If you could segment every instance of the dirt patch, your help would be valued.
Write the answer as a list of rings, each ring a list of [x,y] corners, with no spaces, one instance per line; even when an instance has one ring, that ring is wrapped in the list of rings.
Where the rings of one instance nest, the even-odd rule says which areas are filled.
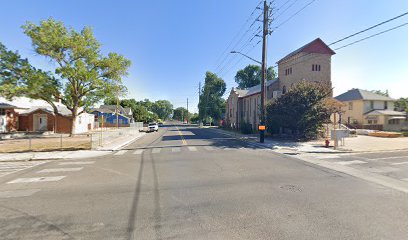
[[[57,137],[35,138],[31,138],[8,140],[4,140],[0,141],[0,153],[26,152],[27,151],[38,151],[65,150],[72,150],[91,149],[91,140],[89,136],[76,136],[72,137]]]

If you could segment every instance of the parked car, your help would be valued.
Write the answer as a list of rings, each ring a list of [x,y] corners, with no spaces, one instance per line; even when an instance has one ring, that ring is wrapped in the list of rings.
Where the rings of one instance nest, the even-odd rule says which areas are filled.
[[[155,122],[151,122],[153,123],[149,123],[148,127],[149,131],[156,131],[157,132],[159,128],[158,124]]]

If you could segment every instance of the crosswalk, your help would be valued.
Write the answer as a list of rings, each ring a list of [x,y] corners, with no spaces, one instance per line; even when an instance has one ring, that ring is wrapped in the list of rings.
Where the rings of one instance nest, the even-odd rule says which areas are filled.
[[[27,177],[21,177],[13,179],[7,181],[6,184],[13,189],[0,190],[0,199],[5,198],[27,197],[41,191],[41,184],[46,184],[52,182],[58,182],[70,176],[64,175],[66,174],[82,171],[85,167],[95,163],[95,161],[78,161],[66,160],[51,165],[51,164],[44,165],[44,167],[35,172],[30,172]],[[0,177],[39,165],[50,162],[51,161],[34,161],[32,162],[16,162],[0,163]]]
[[[46,163],[46,161],[29,161],[25,162],[4,162],[0,163],[0,177],[2,177],[7,175],[13,173],[23,170]]]
[[[244,150],[251,150],[250,148],[240,147],[236,148],[228,147],[203,146],[191,146],[173,147],[169,146],[171,147],[155,147],[147,148],[132,150],[121,150],[111,153],[115,156],[121,156],[126,154],[141,155],[145,153],[159,154],[162,153],[178,153],[187,152],[214,151],[223,151]]]

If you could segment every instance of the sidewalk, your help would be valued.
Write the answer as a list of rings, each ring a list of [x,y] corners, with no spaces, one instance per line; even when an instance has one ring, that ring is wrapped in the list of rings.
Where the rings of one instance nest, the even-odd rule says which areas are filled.
[[[45,160],[68,159],[76,159],[97,157],[109,154],[112,151],[114,151],[124,147],[129,144],[139,139],[146,134],[141,132],[136,133],[126,135],[118,135],[118,137],[112,138],[108,141],[104,141],[102,146],[99,147],[94,150],[61,151],[39,152],[8,153],[0,153],[0,162],[21,161]]]
[[[249,134],[245,135],[234,131],[230,131],[221,129],[211,128],[213,130],[225,135],[231,136],[258,146],[269,148],[277,152],[283,152],[288,153],[288,151],[292,153],[336,153],[351,152],[348,150],[341,149],[335,150],[331,147],[327,148],[322,145],[325,143],[316,141],[312,142],[297,142],[286,140],[274,140],[270,138],[265,138],[265,143],[259,143],[259,134]]]
[[[401,150],[408,150],[408,137],[392,138],[387,138],[375,137],[360,135],[353,137],[345,138],[345,146],[339,146],[337,150],[334,150],[333,147],[327,148],[323,146],[324,144],[323,140],[304,142],[297,142],[285,140],[276,140],[265,138],[265,143],[259,143],[259,134],[254,134],[246,135],[237,132],[219,129],[211,128],[212,129],[226,135],[234,137],[247,142],[272,149],[278,152],[283,152],[288,153],[288,151],[294,153],[343,153],[375,152]],[[331,145],[334,143],[331,140]]]

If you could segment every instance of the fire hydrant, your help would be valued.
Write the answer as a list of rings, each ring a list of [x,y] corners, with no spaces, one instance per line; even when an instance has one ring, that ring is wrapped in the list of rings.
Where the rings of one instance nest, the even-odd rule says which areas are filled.
[[[330,144],[330,142],[327,138],[325,141],[325,147],[328,148]]]

